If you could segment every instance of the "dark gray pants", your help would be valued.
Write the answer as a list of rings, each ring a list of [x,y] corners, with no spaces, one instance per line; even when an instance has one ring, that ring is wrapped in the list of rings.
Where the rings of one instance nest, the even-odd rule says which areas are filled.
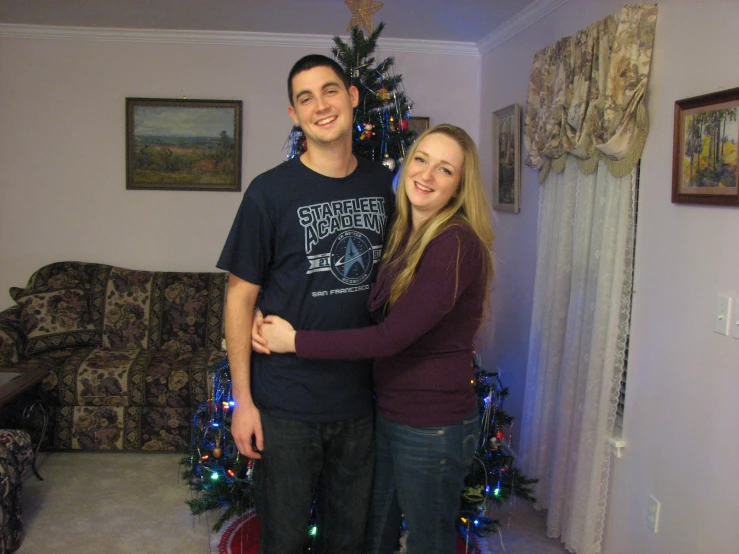
[[[262,424],[264,436],[264,452],[254,467],[254,496],[257,514],[262,530],[260,541],[263,554],[302,554],[307,535],[307,525],[313,500],[315,497],[318,520],[318,533],[315,540],[317,554],[361,554],[363,550],[374,462],[373,417],[369,416],[359,419],[330,422],[304,422],[277,418],[262,414]]]

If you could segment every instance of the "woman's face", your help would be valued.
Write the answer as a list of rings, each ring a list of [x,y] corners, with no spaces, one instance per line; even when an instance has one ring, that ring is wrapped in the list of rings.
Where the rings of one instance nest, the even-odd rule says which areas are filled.
[[[433,133],[422,139],[417,148],[413,157],[408,163],[405,180],[405,191],[412,207],[413,223],[415,228],[445,207],[458,192],[462,176],[464,161],[464,154],[460,145],[453,139],[443,133]]]

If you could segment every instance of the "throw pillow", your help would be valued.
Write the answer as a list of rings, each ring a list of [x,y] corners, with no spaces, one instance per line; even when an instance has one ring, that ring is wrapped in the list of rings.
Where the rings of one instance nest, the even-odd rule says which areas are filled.
[[[89,299],[85,291],[77,289],[64,289],[50,292],[32,293],[21,296],[16,300],[21,308],[21,325],[26,337],[25,355],[29,356],[50,350],[82,346],[100,346],[102,342],[100,334],[90,318]]]
[[[18,302],[18,300],[28,293],[25,288],[15,287],[10,287],[9,292],[9,293],[11,297],[14,301]]]

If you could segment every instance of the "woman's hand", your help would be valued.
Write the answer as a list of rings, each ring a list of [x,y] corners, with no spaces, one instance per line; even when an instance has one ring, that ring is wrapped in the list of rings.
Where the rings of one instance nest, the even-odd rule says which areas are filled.
[[[271,353],[295,353],[295,340],[296,332],[290,323],[278,316],[271,315],[264,318],[261,327],[261,335],[267,342],[267,347]]]
[[[252,350],[259,353],[268,355],[271,353],[268,347],[266,339],[262,336],[261,331],[264,319],[261,310],[256,309],[254,313],[251,337]]]

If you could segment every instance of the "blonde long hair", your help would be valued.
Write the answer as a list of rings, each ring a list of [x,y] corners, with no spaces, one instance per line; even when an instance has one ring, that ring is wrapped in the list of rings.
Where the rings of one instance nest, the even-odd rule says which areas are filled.
[[[486,282],[494,277],[494,265],[492,247],[495,236],[492,230],[490,205],[483,189],[483,184],[476,145],[469,135],[461,128],[448,124],[441,124],[426,131],[415,141],[406,157],[407,160],[412,160],[420,143],[426,137],[432,134],[439,133],[449,137],[459,144],[464,154],[464,161],[458,193],[450,202],[435,215],[423,223],[414,237],[406,242],[412,230],[411,205],[407,195],[405,184],[408,163],[404,164],[398,184],[396,210],[382,258],[382,266],[388,266],[399,263],[402,257],[405,263],[392,285],[386,309],[390,309],[409,287],[415,275],[423,253],[429,242],[452,225],[464,224],[473,231],[484,245],[484,270]],[[485,306],[489,304],[489,287],[485,287]]]

